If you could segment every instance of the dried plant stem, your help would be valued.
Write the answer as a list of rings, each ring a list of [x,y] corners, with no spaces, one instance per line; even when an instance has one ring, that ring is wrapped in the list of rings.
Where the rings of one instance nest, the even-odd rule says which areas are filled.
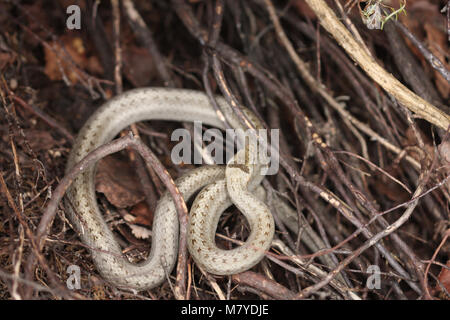
[[[146,24],[144,20],[140,14],[137,10],[133,1],[129,0],[124,0],[123,5],[124,13],[127,18],[131,28],[132,28],[135,35],[138,39],[145,47],[151,55],[154,60],[155,67],[159,75],[164,81],[164,86],[175,87],[175,83],[166,65],[164,58],[161,54],[154,40],[153,35],[151,31]]]
[[[291,43],[284,32],[276,13],[274,6],[270,0],[264,0],[271,19],[274,25],[277,35],[278,36],[296,65],[303,78],[311,88],[313,90],[317,91],[328,103],[341,112],[346,112],[342,106],[329,94],[327,92],[322,84],[315,80],[313,76],[309,72],[306,64],[297,54]],[[407,278],[407,275],[403,269],[384,248],[377,242],[376,246],[383,254],[392,266],[396,268],[398,272]],[[361,224],[350,211],[350,214],[345,216],[356,226],[365,228]],[[320,192],[320,194],[324,199],[332,204],[336,200],[333,195],[330,199],[329,193]],[[408,280],[408,284],[417,292],[421,291],[414,282]],[[365,229],[364,234],[369,239],[373,237],[373,233],[366,229]],[[403,247],[403,241],[402,241],[394,235],[396,242],[400,242]],[[387,222],[380,219],[385,227],[387,227]],[[355,119],[348,114],[346,118],[351,119]],[[353,123],[357,126],[359,120]],[[377,135],[379,139],[385,139]],[[342,207],[343,206],[337,206],[337,208]],[[373,212],[377,212],[372,208]],[[377,133],[373,132],[371,133],[375,134]]]
[[[357,128],[377,141],[388,149],[399,155],[403,150],[397,147],[381,136],[365,124],[353,117],[350,113],[346,111],[344,106],[337,101],[327,92],[325,87],[310,74],[307,64],[300,58],[289,39],[287,37],[276,14],[276,12],[270,0],[265,0],[268,11],[275,28],[277,35],[289,54],[306,83],[310,86],[311,89],[319,93],[327,102],[330,106],[340,113],[343,118],[348,120]],[[405,159],[418,169],[420,169],[420,164],[413,158],[409,156],[405,156]]]
[[[111,1],[113,16],[113,23],[114,45],[114,56],[115,54],[114,61],[115,59],[114,75],[116,94],[121,94],[123,89],[122,84],[122,78],[121,74],[122,66],[122,52],[120,44],[120,6],[118,0],[113,0]]]
[[[305,289],[299,293],[298,298],[302,299],[307,298],[311,293],[315,292],[326,285],[340,272],[355,258],[359,256],[363,252],[374,245],[375,245],[383,238],[384,238],[402,226],[409,219],[412,214],[418,203],[418,199],[415,199],[408,207],[399,219],[398,219],[388,227],[378,233],[366,241],[361,247],[356,250],[339,264],[340,265],[330,272],[326,277],[316,284]],[[421,182],[414,193],[413,198],[415,198],[421,194],[425,183]]]
[[[361,46],[353,37],[351,34],[339,20],[329,6],[322,0],[304,0],[316,14],[322,25],[336,40],[345,50],[354,61],[376,82],[385,90],[393,96],[403,105],[420,117],[441,128],[446,130],[450,124],[450,116],[440,110],[433,105],[422,99],[407,88],[391,74],[382,68]]]
[[[269,295],[276,299],[280,299],[291,300],[295,298],[295,293],[278,283],[263,276],[263,275],[255,273],[251,271],[247,271],[242,273],[236,274],[232,276],[232,281],[238,284],[243,285],[248,285]]]

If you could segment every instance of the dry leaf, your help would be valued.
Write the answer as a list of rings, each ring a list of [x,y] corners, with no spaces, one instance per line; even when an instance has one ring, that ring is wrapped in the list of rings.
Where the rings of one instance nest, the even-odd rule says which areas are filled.
[[[142,201],[137,204],[132,208],[130,212],[134,218],[133,222],[131,223],[138,224],[139,224],[151,227],[152,226],[153,216],[153,212],[150,210],[145,201]]]
[[[438,276],[438,279],[447,292],[450,292],[450,268],[450,260],[448,260],[446,266],[448,267],[446,268],[443,267],[441,271]],[[435,288],[436,291],[441,292],[443,291],[440,285],[437,284]]]
[[[152,79],[156,74],[155,68],[152,57],[147,49],[134,46],[126,46],[123,51],[124,73],[127,78],[134,86],[139,87],[145,86],[149,84]]]
[[[140,183],[134,169],[128,162],[118,159],[115,157],[106,157],[100,161],[96,176],[96,191],[104,193],[110,203],[119,208],[124,208],[132,206],[143,200],[144,196],[140,187]]]
[[[373,4],[369,5],[369,7],[366,11],[367,16],[362,16],[363,20],[363,21],[366,25],[368,29],[381,29],[382,19],[382,15],[380,5],[378,2]]]
[[[100,74],[104,72],[96,56],[87,57],[82,38],[68,34],[63,36],[57,41],[50,43],[51,48],[45,46],[44,48],[46,65],[44,72],[50,79],[55,81],[63,79],[63,74],[73,83],[77,83],[79,75],[76,70],[76,66],[71,61],[71,59],[82,69],[94,74]]]
[[[102,285],[94,285],[91,290],[92,290],[93,299],[96,300],[105,300],[106,298],[106,294],[104,290],[104,286]]]

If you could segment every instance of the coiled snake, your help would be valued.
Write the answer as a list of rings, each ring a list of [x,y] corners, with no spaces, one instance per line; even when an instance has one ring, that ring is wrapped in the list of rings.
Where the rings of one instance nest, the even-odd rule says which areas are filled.
[[[200,190],[192,206],[189,222],[188,237],[188,248],[196,263],[211,273],[225,275],[242,272],[252,267],[262,259],[265,251],[269,249],[274,233],[274,220],[267,206],[252,193],[263,177],[260,173],[261,164],[247,161],[246,157],[255,153],[256,145],[249,143],[233,157],[231,163],[244,163],[244,171],[242,166],[205,166],[195,169],[178,179],[176,183],[185,200]],[[166,194],[159,200],[154,217],[151,250],[147,260],[139,264],[132,264],[123,255],[120,247],[104,220],[97,205],[94,185],[95,167],[93,166],[82,173],[76,178],[67,193],[66,210],[67,214],[83,241],[91,250],[92,256],[98,270],[105,279],[117,286],[140,290],[152,288],[162,283],[175,265],[178,249],[178,238],[179,226],[178,217],[170,194]],[[219,119],[204,93],[188,90],[160,88],[144,88],[129,91],[110,100],[94,113],[80,131],[69,157],[66,170],[71,168],[91,151],[109,141],[123,129],[134,122],[146,120],[201,121],[205,124],[224,129],[224,124]],[[251,232],[244,245],[230,250],[222,250],[216,246],[214,238],[219,218],[225,209],[234,203],[245,216],[250,226]],[[224,99],[219,97],[217,100],[229,124],[234,128],[244,128]],[[244,112],[256,128],[262,127],[250,111],[243,109]]]

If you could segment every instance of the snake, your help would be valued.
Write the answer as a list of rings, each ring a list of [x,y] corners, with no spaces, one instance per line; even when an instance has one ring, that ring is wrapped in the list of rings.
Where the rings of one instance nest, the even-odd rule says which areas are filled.
[[[254,143],[247,143],[244,148],[237,152],[227,166],[207,165],[196,168],[181,176],[175,183],[186,202],[195,195],[189,218],[187,246],[190,253],[196,263],[210,273],[220,275],[229,275],[245,271],[258,264],[270,248],[275,229],[273,217],[267,205],[253,193],[264,177],[262,166],[256,161],[249,162],[248,156],[254,157],[257,147]],[[179,222],[172,196],[167,192],[159,199],[155,211],[152,230],[152,239],[150,252],[146,260],[140,263],[131,263],[123,253],[119,243],[105,221],[97,203],[94,184],[96,168],[94,164],[79,174],[67,191],[65,205],[67,217],[83,242],[89,249],[96,268],[104,279],[118,287],[140,291],[154,288],[166,280],[175,266],[178,252],[179,232]],[[161,120],[185,122],[201,121],[205,125],[225,129],[225,125],[212,106],[208,97],[204,92],[182,89],[149,87],[130,90],[109,100],[96,110],[79,131],[67,161],[66,173],[93,150],[110,141],[121,131],[136,122],[150,120]],[[250,229],[250,234],[243,245],[229,250],[218,248],[214,238],[220,216],[233,203],[247,219]],[[239,118],[224,98],[219,95],[216,100],[228,124],[235,129],[245,129]],[[257,118],[249,109],[241,109],[255,128],[262,128]]]

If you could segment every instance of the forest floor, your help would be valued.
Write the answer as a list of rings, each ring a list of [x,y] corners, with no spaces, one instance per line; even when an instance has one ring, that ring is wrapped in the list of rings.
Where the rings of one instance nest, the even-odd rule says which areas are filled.
[[[329,0],[328,5],[374,63],[400,81],[416,102],[423,98],[443,120],[432,121],[396,96],[400,89],[388,90],[383,79],[366,73],[365,62],[355,61],[323,26],[305,0],[279,1],[210,1],[206,0],[136,1],[134,7],[144,23],[130,13],[129,1],[79,1],[71,7],[73,1],[0,1],[0,287],[0,299],[233,299],[450,299],[450,182],[450,144],[444,123],[449,122],[449,15],[445,0],[405,0],[406,7],[388,18],[404,1]],[[258,114],[268,128],[280,129],[281,162],[278,174],[267,177],[264,186],[296,210],[298,225],[291,227],[274,214],[276,225],[275,239],[265,258],[249,271],[231,276],[215,276],[202,271],[188,255],[159,287],[137,293],[106,282],[95,268],[88,245],[83,244],[65,214],[63,200],[52,217],[46,208],[65,172],[67,159],[80,128],[98,107],[117,94],[138,87],[168,87],[193,89],[213,94],[229,94]],[[157,201],[166,189],[152,169],[144,180],[136,166],[143,165],[130,149],[100,160],[95,181],[98,204],[128,259],[134,263],[145,260],[149,252],[153,215]],[[195,167],[189,164],[175,165],[171,160],[171,133],[180,126],[192,131],[192,125],[174,122],[154,121],[139,124],[136,129],[174,179]],[[224,248],[231,248],[231,240],[245,240],[250,233],[246,219],[233,207],[221,215],[215,243]],[[305,230],[316,235],[318,251],[308,246]],[[79,282],[73,282],[73,265],[80,270]],[[74,291],[70,284],[81,284]]]

